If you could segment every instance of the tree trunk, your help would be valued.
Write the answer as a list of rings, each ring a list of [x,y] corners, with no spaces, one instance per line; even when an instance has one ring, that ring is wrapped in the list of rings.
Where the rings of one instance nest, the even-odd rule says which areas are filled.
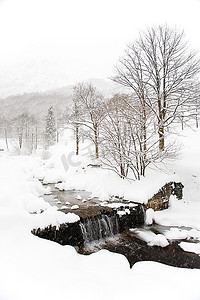
[[[34,134],[32,132],[31,137],[31,154],[33,152],[34,144]]]
[[[160,151],[164,151],[164,127],[163,126],[159,126],[159,133],[158,131],[159,137],[159,149]]]
[[[5,135],[5,139],[7,150],[8,151],[9,151],[8,140],[7,134],[7,130],[5,128],[4,130]]]
[[[198,121],[198,112],[196,108],[195,120],[196,122],[196,128],[200,127],[199,126]]]
[[[98,133],[97,126],[95,126],[94,129],[94,134],[95,148],[95,154],[97,160],[99,157],[99,152],[98,137]]]
[[[76,155],[79,155],[79,128],[77,124],[75,129],[76,141]]]
[[[125,176],[125,172],[123,164],[121,164],[120,167],[121,178],[123,178],[124,180]]]
[[[20,150],[22,148],[22,144],[23,138],[21,133],[19,136],[19,146]]]
[[[143,131],[143,147],[145,153],[147,149],[146,141],[147,137],[146,129],[147,131],[146,126],[146,109],[144,97],[143,97],[142,101],[143,111],[143,120],[142,118],[143,125],[142,127]]]
[[[38,129],[36,125],[35,138],[35,149],[37,149],[38,143]]]
[[[183,115],[181,118],[181,128],[183,131],[184,127],[183,117]]]

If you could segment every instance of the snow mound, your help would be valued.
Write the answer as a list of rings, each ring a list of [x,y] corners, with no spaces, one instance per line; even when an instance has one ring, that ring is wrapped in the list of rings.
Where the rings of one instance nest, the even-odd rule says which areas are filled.
[[[72,205],[71,209],[75,210],[79,208],[79,206],[77,205]]]
[[[200,243],[183,242],[182,242],[178,245],[185,251],[195,253],[200,255]]]
[[[149,230],[144,230],[146,229],[140,230],[134,229],[130,229],[130,231],[134,232],[139,238],[146,242],[148,246],[156,246],[165,247],[169,245],[169,243],[164,235],[160,234],[156,234]]]
[[[164,234],[167,239],[170,240],[186,239],[188,236],[188,231],[186,230],[182,230],[178,228],[170,228],[170,230],[166,231],[164,231]]]
[[[189,227],[193,228],[197,230],[200,230],[200,223],[199,219],[200,213],[200,202],[195,201],[195,202],[190,201],[192,202],[189,203],[183,200],[178,200],[174,197],[170,197],[170,205],[169,209],[161,211],[155,211],[154,214],[154,221],[158,224],[166,226],[180,226]]]
[[[148,225],[152,225],[154,216],[154,210],[151,208],[150,208],[146,210],[145,219],[145,224]]]
[[[160,234],[157,234],[149,243],[148,241],[148,246],[156,246],[165,247],[169,245],[169,243],[164,235]]]

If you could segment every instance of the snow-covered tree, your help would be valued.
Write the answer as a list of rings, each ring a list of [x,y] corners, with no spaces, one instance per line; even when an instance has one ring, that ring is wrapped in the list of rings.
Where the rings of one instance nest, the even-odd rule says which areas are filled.
[[[51,107],[49,107],[47,116],[46,117],[45,135],[45,147],[47,148],[51,145],[55,144],[56,142],[56,129],[55,118],[54,113],[52,105]]]
[[[159,163],[168,158],[175,158],[177,149],[173,143],[168,144],[163,151],[159,151],[158,145],[160,141],[155,133],[153,118],[154,119],[150,109],[147,108],[145,112],[146,116],[146,119],[143,118],[143,107],[140,106],[140,102],[135,94],[117,94],[112,98],[110,99],[106,105],[106,111],[107,113],[102,123],[100,134],[101,140],[101,159],[103,164],[114,171],[123,178],[127,177],[134,178],[138,180],[145,176],[145,172],[148,165],[154,165],[159,162]],[[145,133],[144,130],[144,125],[145,127]]]
[[[76,114],[76,129],[78,129],[78,126],[82,126],[88,129],[87,136],[91,139],[95,146],[95,158],[99,159],[99,131],[101,123],[105,115],[104,104],[104,97],[93,85],[85,83],[85,84],[82,83],[74,86],[74,111]]]
[[[200,63],[194,51],[189,51],[187,43],[185,40],[184,33],[165,25],[152,28],[143,33],[134,43],[130,44],[124,55],[119,61],[113,80],[118,83],[129,88],[134,91],[143,106],[150,108],[155,117],[159,142],[159,149],[164,152],[165,144],[165,136],[166,128],[169,128],[170,124],[179,119],[183,114],[183,110],[188,110],[199,97],[199,84],[197,80],[197,76],[200,70]]]
[[[13,137],[16,138],[17,136],[19,149],[20,151],[22,148],[22,147],[30,152],[32,152],[33,148],[35,148],[36,145],[35,145],[34,141],[36,137],[36,122],[35,117],[31,114],[27,113],[24,113],[20,114],[13,119],[11,124],[12,124]]]
[[[9,150],[9,138],[11,137],[12,131],[12,119],[7,115],[1,114],[0,117],[0,136],[4,139],[6,146],[8,152]]]

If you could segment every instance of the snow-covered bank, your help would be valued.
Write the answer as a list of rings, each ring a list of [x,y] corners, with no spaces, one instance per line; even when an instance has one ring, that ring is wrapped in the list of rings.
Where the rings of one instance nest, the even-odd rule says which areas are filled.
[[[87,142],[85,142],[86,146],[83,146],[83,155],[76,156],[73,151],[74,147],[74,143],[69,141],[66,146],[65,143],[61,142],[50,149],[51,157],[39,168],[35,170],[34,174],[38,179],[42,179],[45,184],[51,183],[55,183],[57,188],[60,190],[84,190],[92,193],[91,197],[97,197],[102,201],[107,200],[114,195],[129,200],[140,203],[144,203],[156,193],[157,193],[159,189],[167,183],[173,181],[180,181],[179,176],[172,171],[167,173],[159,171],[148,170],[147,176],[139,181],[135,181],[121,178],[112,171],[105,168],[94,168],[90,167],[91,160],[85,152],[87,148]]]
[[[171,199],[170,209],[162,212],[156,212],[153,219],[160,224],[167,225],[179,225],[199,228],[200,222],[198,217],[200,210],[200,141],[200,131],[193,131],[189,129],[180,132],[182,133],[176,138],[181,142],[182,146],[181,154],[179,158],[171,164],[162,167],[163,171],[147,169],[147,176],[139,181],[134,181],[124,180],[111,171],[99,168],[86,167],[90,161],[85,152],[86,147],[83,144],[83,156],[71,156],[72,163],[67,170],[63,167],[62,154],[67,158],[69,153],[73,153],[73,143],[68,142],[68,144],[61,143],[51,149],[52,154],[49,160],[39,168],[35,174],[39,178],[44,178],[45,183],[63,181],[55,186],[61,190],[69,190],[73,189],[80,190],[84,190],[92,192],[92,197],[98,197],[102,201],[107,200],[114,195],[129,200],[141,203],[145,203],[150,198],[163,186],[170,181],[182,182],[184,186],[183,193],[183,201],[178,201],[175,199]]]
[[[199,152],[200,146],[198,142],[200,139],[200,131],[195,131],[187,130],[182,132],[177,138],[182,145],[181,155],[177,160],[162,166],[155,170],[148,168],[146,176],[139,181],[122,180],[118,175],[111,171],[106,169],[87,167],[91,162],[89,155],[90,153],[88,149],[90,146],[86,140],[81,146],[80,155],[76,156],[74,152],[74,142],[69,140],[67,143],[61,142],[50,149],[51,156],[39,169],[35,170],[35,176],[43,180],[44,183],[54,183],[63,182],[56,185],[61,190],[68,190],[72,189],[81,190],[92,192],[92,196],[97,197],[103,201],[114,195],[130,200],[143,203],[153,196],[162,186],[171,181],[182,182],[184,186],[184,201],[191,201],[198,200],[200,193],[200,188],[198,183],[200,179],[200,167]]]
[[[61,300],[68,299],[121,299],[126,298],[155,299],[175,299],[196,300],[200,298],[199,287],[200,270],[180,269],[167,266],[153,262],[144,262],[136,263],[131,270],[128,263],[124,256],[103,250],[89,256],[83,256],[76,253],[75,249],[69,246],[61,246],[52,242],[38,238],[23,230],[17,230],[9,229],[1,232],[0,251],[0,279],[1,283],[0,290],[0,299],[5,300],[41,300],[45,299],[52,300],[57,299]],[[27,221],[24,219],[21,225],[24,226]]]
[[[120,299],[124,298],[157,299],[169,299],[196,300],[200,299],[199,283],[200,277],[200,270],[181,269],[167,266],[153,262],[144,262],[136,263],[130,270],[128,262],[124,256],[103,250],[89,256],[78,255],[71,246],[62,246],[47,240],[43,240],[31,234],[32,227],[44,227],[50,224],[58,226],[60,223],[77,221],[78,217],[74,214],[66,215],[58,211],[43,200],[42,195],[48,192],[36,178],[45,178],[46,182],[57,182],[59,178],[63,183],[57,185],[61,188],[71,188],[86,189],[103,200],[114,194],[130,199],[141,201],[150,197],[173,176],[173,172],[176,172],[175,176],[183,181],[185,188],[184,198],[181,202],[171,198],[171,207],[165,211],[153,213],[151,217],[159,223],[169,225],[178,225],[192,227],[192,231],[188,229],[187,236],[193,236],[198,238],[200,227],[199,211],[200,207],[200,200],[198,192],[200,180],[199,173],[198,147],[190,149],[192,159],[195,163],[195,169],[188,163],[189,155],[186,160],[189,167],[184,163],[184,153],[182,158],[174,168],[170,175],[163,175],[159,173],[148,176],[147,180],[143,180],[139,183],[122,180],[108,170],[89,169],[81,168],[88,164],[85,158],[78,167],[69,169],[67,173],[63,167],[61,157],[65,150],[59,146],[52,149],[52,156],[45,162],[36,157],[9,157],[5,155],[0,158],[0,184],[1,188],[0,201],[0,300],[14,300],[73,299]],[[165,233],[162,245],[166,244],[166,239],[175,238],[184,232],[178,231]],[[180,247],[188,251],[199,251],[199,246],[190,245],[181,243]],[[198,131],[190,142],[190,146],[199,136]],[[153,236],[154,243],[160,244],[158,237]],[[189,194],[194,195],[190,200]]]
[[[35,226],[45,226],[48,222],[57,225],[68,217],[52,208],[42,200],[41,196],[45,191],[40,182],[31,176],[40,165],[40,161],[30,157],[6,157],[0,158],[1,168],[1,187],[5,192],[1,195],[0,218],[0,300],[31,300],[56,299],[63,300],[67,298],[74,299],[121,299],[125,296],[129,298],[136,297],[143,299],[165,299],[181,297],[181,299],[199,299],[198,283],[200,276],[200,270],[184,270],[165,266],[156,263],[142,262],[137,264],[130,270],[128,262],[124,256],[103,250],[89,256],[78,255],[72,246],[62,246],[50,241],[44,240],[32,235],[30,230]],[[40,213],[41,209],[45,211]],[[38,213],[29,213],[34,211]]]
[[[145,203],[149,199],[155,194],[157,193],[159,189],[167,183],[171,181],[177,181],[177,176],[173,175],[161,175],[157,173],[153,174],[147,178],[140,181],[131,182],[125,179],[125,181],[112,172],[107,170],[102,169],[98,169],[86,168],[86,169],[77,171],[75,174],[66,174],[65,182],[56,184],[56,187],[61,190],[70,190],[74,189],[79,190],[85,190],[93,193],[92,194],[91,197],[98,197],[102,201],[107,200],[113,196],[123,197],[124,199],[140,203]]]
[[[73,151],[74,147],[73,142],[61,143],[51,148],[51,157],[42,165],[34,171],[36,177],[43,178],[45,183],[52,182],[57,183],[56,187],[61,190],[85,190],[93,193],[90,197],[98,197],[102,201],[107,200],[114,195],[129,200],[141,203],[145,203],[150,198],[163,186],[168,182],[173,181],[182,182],[184,186],[184,197],[182,202],[175,199],[171,199],[170,209],[162,212],[156,212],[153,219],[160,224],[165,225],[174,225],[187,226],[196,228],[200,228],[200,222],[198,217],[200,210],[200,161],[199,157],[200,149],[200,131],[187,130],[182,131],[178,138],[182,145],[181,155],[173,164],[161,167],[165,171],[147,169],[147,176],[139,181],[134,181],[124,180],[111,171],[99,168],[95,168],[87,167],[90,161],[86,152],[87,147],[87,142],[81,146],[83,155],[76,156]],[[68,162],[67,170],[62,161],[63,154]],[[72,164],[68,160],[70,153],[70,160]],[[56,182],[62,181],[62,184]]]
[[[57,226],[65,222],[75,222],[80,219],[77,215],[71,214],[67,214],[57,211],[57,207],[53,207],[46,202],[42,197],[44,194],[49,193],[49,188],[45,188],[38,179],[33,177],[34,170],[38,169],[42,162],[37,158],[22,156],[12,157],[8,156],[0,157],[1,172],[0,173],[0,185],[1,189],[0,194],[0,211],[1,219],[0,217],[1,228],[12,226],[16,226],[15,221],[17,222],[26,217],[25,225],[29,226],[29,230],[37,226],[42,228],[51,224]]]
[[[196,202],[190,201],[192,202],[185,202],[185,200],[179,200],[173,198],[173,196],[170,200],[170,206],[168,210],[160,211],[158,212],[154,212],[154,214],[153,218],[156,223],[159,224],[167,226],[182,226],[194,228],[200,230],[200,202],[194,201]]]

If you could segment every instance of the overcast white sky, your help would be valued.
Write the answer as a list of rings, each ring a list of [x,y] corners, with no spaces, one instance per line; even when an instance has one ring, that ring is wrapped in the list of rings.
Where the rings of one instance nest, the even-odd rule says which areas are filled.
[[[134,40],[138,35],[139,31],[147,27],[165,23],[185,30],[186,36],[193,48],[200,49],[200,1],[196,0],[73,0],[0,0],[0,98],[14,93],[47,89],[66,85],[89,78],[107,78],[112,75],[113,68],[118,58],[123,52],[127,44]]]

